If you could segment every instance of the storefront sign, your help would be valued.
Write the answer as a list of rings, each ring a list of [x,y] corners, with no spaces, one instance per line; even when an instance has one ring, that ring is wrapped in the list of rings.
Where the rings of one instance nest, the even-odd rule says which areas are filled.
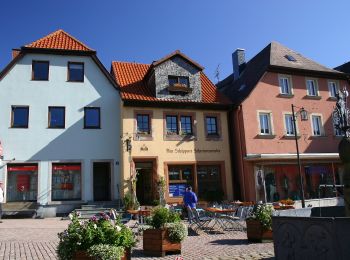
[[[172,197],[176,197],[183,196],[185,192],[186,188],[186,184],[182,184],[184,183],[180,184],[169,184],[169,196]]]
[[[173,149],[167,148],[166,151],[167,153],[184,154],[190,154],[207,153],[219,153],[222,151],[219,149],[201,149],[197,148],[193,149],[183,149],[177,148]]]
[[[79,171],[81,170],[81,166],[79,165],[54,165],[53,168],[53,170],[66,170]]]
[[[9,166],[7,170],[9,171],[7,172],[23,171],[36,171],[38,170],[38,166]]]

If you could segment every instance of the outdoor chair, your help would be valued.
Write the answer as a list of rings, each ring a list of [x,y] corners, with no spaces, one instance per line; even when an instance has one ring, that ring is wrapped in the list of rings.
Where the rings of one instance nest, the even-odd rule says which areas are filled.
[[[246,226],[245,228],[244,222],[246,219],[246,218],[250,216],[253,210],[253,207],[251,206],[240,206],[236,211],[235,215],[233,216],[227,216],[227,220],[231,223],[232,227],[232,229],[239,231],[246,231]]]
[[[192,209],[188,207],[187,206],[187,211],[189,224],[189,228],[190,228],[196,232],[198,232],[199,228],[201,230],[207,227],[210,222],[212,219],[209,217],[205,215],[205,211],[202,209]]]

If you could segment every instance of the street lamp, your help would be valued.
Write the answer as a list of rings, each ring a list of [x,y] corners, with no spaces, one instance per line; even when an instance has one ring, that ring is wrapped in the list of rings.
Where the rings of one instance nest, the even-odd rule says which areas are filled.
[[[292,111],[292,118],[294,130],[294,135],[296,144],[297,156],[298,170],[301,188],[301,192],[302,208],[305,208],[305,200],[304,189],[303,178],[301,174],[301,165],[300,160],[298,143],[296,123],[296,115],[299,114],[300,114],[301,121],[307,121],[308,119],[308,113],[302,106],[301,108],[297,107],[292,104],[291,103]],[[295,114],[294,109],[295,108],[299,108],[299,109]]]

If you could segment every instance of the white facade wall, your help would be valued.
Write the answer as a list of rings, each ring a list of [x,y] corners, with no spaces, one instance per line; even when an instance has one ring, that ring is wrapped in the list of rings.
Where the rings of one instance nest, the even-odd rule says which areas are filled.
[[[38,164],[38,202],[43,205],[51,203],[51,168],[52,162],[82,162],[82,201],[93,201],[93,180],[92,167],[94,161],[110,161],[112,166],[111,191],[112,200],[119,198],[118,189],[120,174],[119,162],[120,158],[120,97],[118,92],[90,57],[40,54],[26,54],[8,73],[0,82],[0,138],[4,152],[4,159],[0,168],[0,180],[4,180],[6,190],[7,163],[33,162]],[[29,123],[27,129],[11,128],[11,105],[24,105],[29,106]],[[48,106],[66,106],[65,129],[48,129]],[[101,111],[101,129],[84,129],[84,108],[89,106],[100,107]],[[32,60],[50,61],[48,81],[32,81]],[[67,82],[67,67],[69,62],[84,62],[84,82]]]

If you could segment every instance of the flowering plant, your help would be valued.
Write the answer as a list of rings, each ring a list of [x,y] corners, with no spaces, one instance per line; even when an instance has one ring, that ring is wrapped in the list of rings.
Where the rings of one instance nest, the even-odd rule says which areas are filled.
[[[77,251],[88,251],[93,245],[108,245],[116,247],[130,248],[134,246],[136,242],[133,234],[131,230],[120,222],[119,218],[113,223],[108,215],[104,213],[100,213],[100,215],[91,217],[89,220],[79,220],[77,212],[69,215],[71,222],[66,230],[58,234],[59,239],[59,243],[57,248],[57,252],[59,259],[72,259]],[[94,253],[95,250],[89,251]]]
[[[274,209],[273,206],[265,204],[260,204],[262,205],[256,205],[253,210],[252,215],[247,218],[248,219],[256,220],[259,221],[265,230],[272,230],[272,217]]]

